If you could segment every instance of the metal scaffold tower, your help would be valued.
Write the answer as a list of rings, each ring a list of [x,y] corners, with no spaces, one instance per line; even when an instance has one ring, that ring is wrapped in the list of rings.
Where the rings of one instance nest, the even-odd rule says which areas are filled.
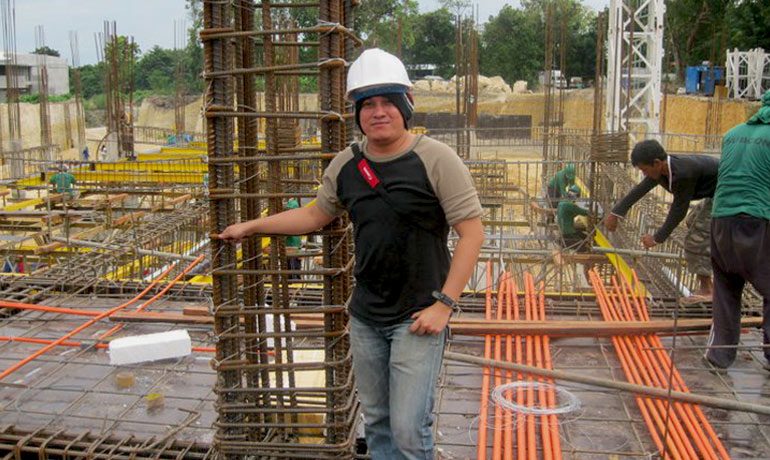
[[[663,0],[612,0],[610,7],[608,29],[608,53],[606,107],[606,130],[613,132],[627,131],[637,138],[650,134],[659,132],[659,127],[661,92],[661,70],[663,53],[663,41],[665,4]]]
[[[770,89],[770,54],[765,52],[761,47],[747,51],[728,50],[726,56],[726,80],[729,97],[740,99],[760,99],[765,91]]]

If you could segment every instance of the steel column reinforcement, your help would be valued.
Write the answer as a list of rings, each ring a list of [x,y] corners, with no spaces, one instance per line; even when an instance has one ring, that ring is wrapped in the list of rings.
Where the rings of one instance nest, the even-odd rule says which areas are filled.
[[[276,458],[351,458],[358,405],[354,394],[344,308],[352,288],[352,256],[350,224],[343,218],[310,236],[304,248],[287,248],[285,235],[256,235],[246,239],[239,248],[212,237],[213,302],[215,306],[217,419],[214,445],[221,458],[265,457]],[[288,198],[296,198],[300,205],[307,205],[325,165],[348,143],[350,118],[344,99],[346,65],[358,40],[351,33],[353,0],[322,0],[317,3],[292,3],[204,0],[203,9],[204,76],[207,86],[204,110],[207,121],[210,217],[212,235],[220,233],[228,225],[285,210]],[[311,284],[324,294],[309,306],[324,315],[323,327],[295,330],[292,326],[292,309],[309,307],[301,292]],[[302,111],[298,104],[299,78],[318,84],[320,112]],[[320,133],[320,145],[302,121],[310,119],[319,122],[312,134]],[[316,25],[306,24],[312,15],[317,15]]]

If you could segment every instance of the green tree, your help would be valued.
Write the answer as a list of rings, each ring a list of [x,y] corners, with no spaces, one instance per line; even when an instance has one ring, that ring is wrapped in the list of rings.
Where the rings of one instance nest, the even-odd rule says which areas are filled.
[[[487,75],[500,75],[509,83],[519,80],[525,80],[532,84],[536,83],[538,75],[545,67],[545,24],[546,8],[549,3],[554,5],[551,16],[554,48],[552,68],[559,69],[560,65],[561,29],[565,28],[564,46],[565,46],[565,77],[575,76],[592,77],[595,66],[596,14],[576,0],[563,0],[556,2],[545,0],[521,0],[522,9],[515,9],[508,5],[504,6],[497,16],[491,17],[485,27],[481,38],[480,49],[481,73]]]
[[[105,67],[103,63],[99,63],[94,65],[85,65],[79,68],[81,77],[82,96],[87,99],[97,94],[104,93],[104,77]],[[74,87],[71,86],[70,93],[74,94]],[[73,78],[70,78],[70,84],[73,85]]]
[[[141,57],[136,65],[135,78],[135,87],[137,90],[148,89],[163,93],[170,93],[174,88],[174,83],[177,55],[184,52],[160,48],[159,46],[155,46]]]
[[[188,41],[185,53],[186,55],[184,64],[186,81],[185,86],[188,92],[195,93],[201,93],[203,90],[203,82],[201,76],[203,69],[203,48],[199,36],[201,30],[203,25],[203,15],[202,0],[186,0],[187,2],[185,7],[188,12],[188,16],[190,20],[190,26],[188,29]]]
[[[59,57],[60,57],[60,53],[58,51],[47,46],[40,46],[42,47],[38,47],[30,54],[42,54],[50,56]]]
[[[746,50],[759,47],[770,51],[770,3],[765,0],[745,0],[730,2],[727,9],[728,13],[724,30],[730,31],[728,38],[728,47]]]
[[[432,64],[437,66],[437,73],[446,79],[454,75],[454,61],[455,27],[452,14],[445,8],[441,8],[432,12],[417,15],[412,22],[414,41],[404,51],[404,60],[412,64]]]
[[[733,0],[672,0],[666,3],[665,28],[666,41],[669,45],[675,72],[682,78],[684,74],[685,67],[689,65],[696,65],[705,60],[723,59],[722,41],[727,38],[723,33],[729,11],[729,4],[738,3]],[[741,33],[743,24],[735,24],[737,34]]]
[[[482,33],[479,46],[480,56],[480,72],[484,75],[491,76],[498,75],[508,82],[512,83],[517,80],[526,80],[531,83],[536,82],[538,73],[543,67],[544,56],[543,52],[542,25],[539,15],[532,12],[514,8],[505,4],[496,17],[491,17],[486,24]]]
[[[418,13],[418,3],[414,0],[367,0],[356,10],[355,21],[355,29],[365,41],[366,47],[378,47],[390,52],[395,53],[398,47],[398,22],[401,21],[402,39],[402,49],[413,45],[414,39],[412,21]]]
[[[461,16],[465,15],[466,11],[471,5],[471,0],[439,0],[440,5],[451,13],[453,17]]]

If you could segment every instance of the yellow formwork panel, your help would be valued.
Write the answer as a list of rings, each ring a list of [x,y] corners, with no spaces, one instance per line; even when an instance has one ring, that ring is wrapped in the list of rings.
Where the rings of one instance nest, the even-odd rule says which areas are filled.
[[[95,168],[96,172],[105,171],[130,172],[143,172],[147,171],[152,172],[198,172],[203,173],[208,171],[207,166],[203,162],[171,163],[139,162],[133,162],[131,163],[109,163],[97,164]],[[83,169],[77,169],[73,171],[77,178],[77,173],[92,172],[85,168]]]
[[[142,264],[148,266],[160,259],[158,256],[150,255],[146,255],[118,268],[105,276],[106,279],[115,280],[124,280],[128,274],[136,271]],[[185,253],[194,247],[193,243],[187,240],[182,247],[182,252]],[[157,250],[162,252],[174,249],[172,245],[166,245]]]
[[[40,198],[31,199],[22,201],[17,203],[11,204],[1,209],[4,211],[17,211],[32,207],[40,206],[44,204],[45,200]],[[40,182],[39,177],[37,180],[39,184]]]
[[[140,259],[137,259],[130,263],[122,266],[118,268],[112,272],[105,275],[105,278],[109,280],[122,280],[126,279],[129,274],[133,273],[137,270],[143,265],[149,266],[158,258],[155,256],[144,256]]]
[[[192,284],[196,284],[211,285],[212,283],[212,277],[209,275],[196,275],[188,281],[188,282]]]
[[[181,184],[198,184],[203,183],[203,179],[204,173],[193,172],[183,173],[167,172],[169,173],[155,172],[131,172],[86,171],[82,172],[74,172],[77,182],[115,182],[138,183],[157,183],[168,184],[172,183]]]
[[[207,152],[205,147],[203,148],[191,147],[167,146],[163,146],[159,149],[161,154],[176,155],[195,155],[197,156],[206,155]]]
[[[206,156],[206,151],[198,151],[194,153],[145,153],[139,154],[137,157],[137,162],[139,162],[173,160],[193,160],[200,159],[204,156]]]
[[[16,181],[16,186],[20,188],[29,187],[34,187],[39,186],[45,183],[40,179],[39,175],[35,175],[27,178]]]

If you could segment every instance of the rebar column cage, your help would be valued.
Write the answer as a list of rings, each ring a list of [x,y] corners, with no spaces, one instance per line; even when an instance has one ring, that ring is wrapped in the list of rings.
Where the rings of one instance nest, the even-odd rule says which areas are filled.
[[[345,308],[352,289],[352,236],[347,218],[341,218],[309,237],[305,248],[287,250],[285,236],[255,235],[245,240],[240,248],[212,237],[213,298],[217,347],[215,365],[218,420],[213,444],[221,458],[352,458],[358,407],[353,385]],[[204,111],[207,122],[210,218],[212,233],[217,234],[233,223],[283,211],[291,197],[306,205],[313,196],[322,172],[335,153],[344,149],[349,140],[350,122],[344,100],[346,63],[351,59],[353,46],[361,42],[351,34],[353,0],[322,0],[317,3],[289,3],[204,0],[203,9],[204,76],[207,86]],[[313,112],[298,109],[299,77],[318,82],[319,111]],[[295,330],[291,317],[312,313],[323,317],[322,325]],[[317,120],[321,140],[301,139],[300,120]],[[299,7],[317,11],[318,20],[313,26],[295,24]],[[315,48],[318,56],[316,61],[299,60]],[[258,86],[265,89],[261,96],[256,93]]]

